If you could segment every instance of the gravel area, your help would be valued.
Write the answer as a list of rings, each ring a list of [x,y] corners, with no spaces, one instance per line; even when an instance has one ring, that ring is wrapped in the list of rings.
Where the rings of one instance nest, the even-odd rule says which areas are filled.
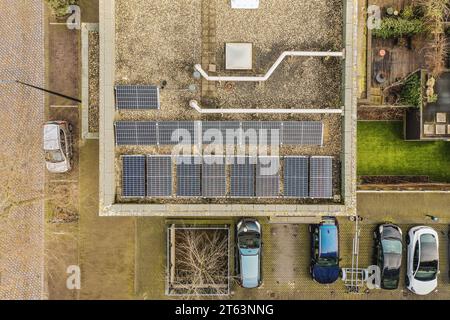
[[[269,0],[261,1],[259,10],[235,10],[231,8],[228,0],[215,0],[217,5],[217,66],[220,74],[238,74],[234,72],[224,72],[225,66],[225,43],[234,42],[245,42],[253,44],[254,70],[249,73],[260,74],[265,74],[283,51],[329,51],[341,51],[343,46],[343,24],[342,19],[343,2],[338,0],[295,1],[285,0]],[[222,106],[247,108],[251,107],[266,108],[336,108],[340,106],[340,97],[342,76],[342,60],[335,58],[328,59],[316,58],[302,58],[295,57],[287,59],[282,63],[269,80],[261,84],[249,83],[235,83],[231,91],[225,83],[217,86],[218,101]]]
[[[335,194],[340,194],[341,177],[339,160],[342,146],[342,115],[328,115],[288,114],[282,115],[201,115],[187,106],[190,99],[205,102],[209,100],[215,107],[302,108],[337,108],[341,107],[342,60],[335,58],[287,58],[265,83],[217,83],[214,99],[204,99],[201,95],[202,81],[193,79],[194,65],[203,61],[202,28],[211,28],[204,21],[205,0],[161,0],[157,5],[145,0],[116,0],[116,84],[151,84],[160,86],[161,110],[118,111],[115,120],[155,120],[160,121],[181,120],[197,120],[284,121],[319,120],[324,122],[324,145],[320,147],[299,146],[281,148],[280,155],[318,155],[335,156]],[[336,0],[319,0],[308,2],[294,2],[286,0],[264,0],[259,10],[231,10],[229,0],[208,0],[215,12],[215,23],[216,59],[218,71],[222,74],[224,67],[224,48],[226,42],[252,42],[254,51],[254,74],[265,73],[284,50],[320,50],[341,51],[343,46],[343,2]],[[121,147],[116,149],[116,176],[121,177],[120,154],[170,154],[171,148],[149,147]],[[287,199],[270,199],[268,203],[286,203]],[[197,86],[196,92],[190,92],[186,89],[193,83]],[[120,195],[120,181],[117,181],[117,194]],[[298,200],[315,203],[324,201],[318,200]],[[227,199],[199,200],[222,202]],[[157,202],[174,202],[174,198]],[[177,200],[190,203],[197,200]]]
[[[164,80],[168,83],[161,92],[161,111],[140,112],[148,119],[157,118],[170,120],[195,119],[199,114],[189,108],[188,103],[191,98],[200,99],[199,94],[192,94],[187,91],[189,85],[195,83],[192,77],[193,66],[201,60],[201,1],[197,0],[164,0],[156,2],[144,0],[116,0],[116,83],[125,84],[146,84],[161,85]]]
[[[99,36],[98,32],[89,32],[89,98],[89,111],[88,120],[89,124],[88,128],[89,132],[95,133],[99,131]]]

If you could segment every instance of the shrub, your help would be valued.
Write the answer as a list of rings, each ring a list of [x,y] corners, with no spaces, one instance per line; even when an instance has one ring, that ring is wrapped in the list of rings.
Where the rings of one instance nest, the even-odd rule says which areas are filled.
[[[67,7],[70,5],[74,5],[78,4],[78,0],[45,0],[51,9],[53,13],[56,17],[62,17],[66,15],[67,15]]]
[[[376,37],[385,39],[394,38],[398,38],[404,36],[412,36],[416,34],[422,33],[425,31],[425,27],[422,21],[416,18],[412,19],[399,18],[391,17],[383,18],[380,29],[373,29],[372,34]]]
[[[415,74],[407,78],[403,86],[402,90],[400,94],[400,103],[407,105],[411,105],[418,108],[422,102],[422,95],[421,80],[419,74],[415,73]]]
[[[412,5],[408,5],[407,7],[406,5],[400,13],[400,17],[407,20],[411,20],[415,18],[418,18],[419,14],[418,13],[419,9],[416,7]]]

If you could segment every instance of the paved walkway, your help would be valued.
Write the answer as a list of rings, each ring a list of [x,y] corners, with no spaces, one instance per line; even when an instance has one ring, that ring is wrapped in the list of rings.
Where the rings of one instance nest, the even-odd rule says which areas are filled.
[[[43,201],[37,201],[13,210],[8,217],[0,220],[0,299],[42,299],[44,288],[44,232]],[[16,84],[0,84],[0,105],[2,109],[0,120],[1,131],[0,148],[3,156],[17,157],[17,149],[22,156],[16,163],[21,164],[18,170],[23,179],[17,181],[26,181],[26,186],[21,184],[13,185],[14,190],[28,199],[41,196],[43,190],[44,172],[41,150],[41,126],[44,120],[44,95],[39,91]],[[19,80],[39,86],[44,86],[44,71],[43,2],[39,0],[0,0],[0,40],[0,80]],[[25,142],[17,142],[24,137]]]

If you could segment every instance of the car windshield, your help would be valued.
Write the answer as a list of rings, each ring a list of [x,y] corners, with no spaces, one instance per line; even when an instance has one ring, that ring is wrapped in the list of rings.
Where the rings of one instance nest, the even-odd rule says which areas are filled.
[[[46,161],[54,163],[58,163],[64,161],[64,158],[62,152],[59,150],[50,150],[45,152],[45,157]]]
[[[258,249],[260,246],[260,237],[259,233],[253,232],[248,232],[239,236],[239,247],[242,249]]]
[[[391,239],[384,239],[386,240],[382,240],[382,242],[383,252],[386,254],[399,254],[399,256],[402,252],[402,244],[400,241]]]
[[[317,264],[320,266],[336,266],[338,261],[336,257],[326,256],[320,256],[318,259]]]
[[[398,281],[398,276],[394,277],[395,276],[387,277],[386,278],[386,273],[383,279],[383,284],[385,288],[397,288],[399,280]]]

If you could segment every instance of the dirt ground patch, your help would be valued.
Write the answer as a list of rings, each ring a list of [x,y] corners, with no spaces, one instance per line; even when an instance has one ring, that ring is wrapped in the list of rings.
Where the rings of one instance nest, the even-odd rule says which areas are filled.
[[[134,295],[134,247],[135,227],[134,218],[115,218],[98,216],[98,170],[91,170],[98,167],[98,141],[88,141],[82,150],[81,156],[80,187],[80,214],[79,228],[80,264],[82,275],[82,288],[80,294],[81,299],[131,299]]]
[[[136,293],[139,298],[148,299],[164,299],[165,295],[166,249],[166,226],[164,218],[138,218],[136,224],[136,262],[135,271]]]
[[[402,121],[405,114],[406,108],[398,107],[376,107],[362,106],[358,106],[357,113],[358,120],[374,120],[387,121],[389,120]]]
[[[79,52],[80,48],[80,33],[76,30],[70,30],[64,25],[50,25],[48,29],[49,46],[52,47],[47,61],[50,63],[48,74],[48,89],[65,95],[71,97],[78,99],[80,98],[81,86],[80,65],[81,65]],[[76,102],[57,96],[51,95],[49,98],[49,105],[74,105]],[[54,18],[49,19],[54,20]]]

